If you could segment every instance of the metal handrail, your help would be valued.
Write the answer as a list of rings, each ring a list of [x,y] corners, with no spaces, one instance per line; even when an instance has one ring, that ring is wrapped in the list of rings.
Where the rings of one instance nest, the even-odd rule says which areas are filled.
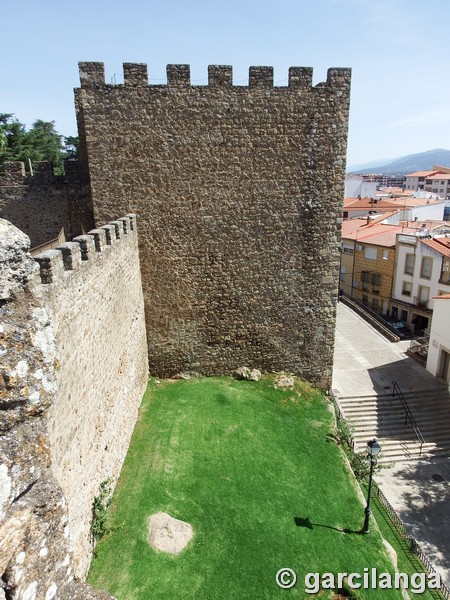
[[[420,443],[420,448],[419,457],[422,453],[422,447],[425,442],[424,438],[419,427],[416,422],[410,410],[406,400],[397,382],[393,380],[393,390],[392,395],[393,397],[398,396],[405,411],[405,426],[408,421],[408,419],[414,431],[417,439]]]

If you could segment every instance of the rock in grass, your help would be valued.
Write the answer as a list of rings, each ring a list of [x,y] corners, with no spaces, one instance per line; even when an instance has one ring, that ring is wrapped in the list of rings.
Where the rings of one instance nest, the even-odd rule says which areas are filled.
[[[289,389],[294,389],[295,382],[295,378],[293,376],[289,376],[285,374],[281,374],[279,375],[278,375],[274,383],[274,388]]]
[[[242,366],[235,370],[235,377],[240,380],[244,379],[248,380],[257,381],[261,378],[261,371],[257,369],[251,369],[245,366]]]
[[[170,554],[177,555],[183,551],[193,536],[193,528],[190,524],[172,517],[168,513],[160,512],[149,517],[148,522],[149,532],[148,537],[148,541],[151,546],[156,549]]]

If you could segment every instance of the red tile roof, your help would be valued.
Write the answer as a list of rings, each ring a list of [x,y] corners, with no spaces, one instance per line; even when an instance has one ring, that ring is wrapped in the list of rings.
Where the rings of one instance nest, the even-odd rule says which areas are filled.
[[[432,231],[435,229],[442,227],[446,227],[450,229],[450,221],[434,220],[425,220],[409,221],[403,220],[399,223],[412,229],[421,230],[425,228]]]
[[[387,187],[380,190],[381,194],[391,194],[394,196],[411,196],[415,193],[414,190],[406,190],[400,187]]]
[[[436,170],[432,170],[430,171],[419,171],[408,174],[404,177],[427,177],[433,174],[440,173],[440,171]]]
[[[442,174],[438,174],[427,177],[432,180],[449,180],[450,178],[450,173],[440,173]]]
[[[371,221],[367,225],[367,219],[353,219],[344,221],[342,225],[342,238],[355,240],[358,242],[364,242],[370,244],[387,247],[393,247],[396,243],[396,235],[399,233],[415,233],[415,230],[397,225],[390,225]]]
[[[347,210],[365,210],[363,209],[380,211],[387,210],[392,210],[392,208],[397,208],[397,205],[392,204],[387,200],[377,198],[375,203],[371,198],[363,198],[359,199],[351,198],[344,198],[344,209]]]
[[[406,208],[416,206],[423,206],[433,204],[443,204],[444,200],[431,199],[423,198],[405,197],[399,198],[391,198],[388,200],[397,207],[401,206]]]
[[[421,239],[421,242],[427,246],[435,250],[444,256],[450,257],[450,238],[440,237],[439,238],[427,239]]]

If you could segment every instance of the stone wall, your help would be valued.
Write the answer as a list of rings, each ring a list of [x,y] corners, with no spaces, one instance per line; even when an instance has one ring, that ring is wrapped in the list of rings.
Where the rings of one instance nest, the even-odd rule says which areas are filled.
[[[91,230],[94,225],[89,184],[87,176],[80,167],[77,161],[65,161],[65,176],[55,176],[50,162],[35,163],[34,175],[25,175],[24,163],[7,163],[4,172],[0,174],[0,217],[9,221],[29,236],[33,248],[57,237],[61,229],[65,230],[66,240]]]
[[[48,435],[53,472],[65,495],[68,507],[70,540],[74,549],[75,573],[81,577],[86,574],[92,548],[90,533],[92,502],[102,482],[109,478],[117,481],[137,417],[138,408],[148,380],[148,362],[142,289],[140,273],[136,221],[135,215],[129,215],[84,236],[80,236],[56,249],[34,256],[39,265],[43,285],[37,285],[33,290],[48,312],[58,350],[58,369],[55,375],[55,398],[47,413]]]
[[[86,574],[92,551],[90,528],[93,501],[102,482],[111,477],[113,485],[118,478],[137,416],[138,408],[147,383],[148,365],[143,303],[135,216],[130,215],[33,258],[28,254],[30,239],[9,223],[0,218],[0,513],[0,598],[33,600],[107,598],[80,583]]]
[[[0,220],[0,472],[0,598],[11,600],[51,600],[55,598],[66,600],[86,600],[92,598],[112,598],[107,594],[93,591],[74,578],[74,564],[70,549],[67,506],[62,490],[52,473],[51,454],[47,432],[47,416],[57,393],[58,351],[49,315],[45,307],[32,293],[30,288],[38,274],[38,266],[28,253],[30,242],[25,235],[6,221]]]
[[[343,198],[350,81],[349,69],[329,69],[326,82],[313,86],[311,68],[291,67],[287,87],[274,87],[271,67],[250,67],[248,86],[232,86],[232,67],[209,66],[209,85],[191,86],[189,65],[168,65],[166,85],[149,85],[146,64],[124,64],[124,85],[106,85],[103,63],[80,63],[81,87],[76,90],[76,105],[82,156],[87,157],[96,224],[105,223],[119,212],[138,212],[141,217],[140,251],[151,371],[163,377],[190,368],[209,375],[231,371],[242,363],[266,370],[288,369],[326,388],[331,381],[339,261],[340,219]]]

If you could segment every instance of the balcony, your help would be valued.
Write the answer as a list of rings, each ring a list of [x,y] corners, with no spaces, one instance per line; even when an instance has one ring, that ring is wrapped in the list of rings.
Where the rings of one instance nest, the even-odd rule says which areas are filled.
[[[413,301],[414,301],[414,305],[420,310],[428,310],[428,308],[429,300],[421,299],[420,297],[414,296]]]

